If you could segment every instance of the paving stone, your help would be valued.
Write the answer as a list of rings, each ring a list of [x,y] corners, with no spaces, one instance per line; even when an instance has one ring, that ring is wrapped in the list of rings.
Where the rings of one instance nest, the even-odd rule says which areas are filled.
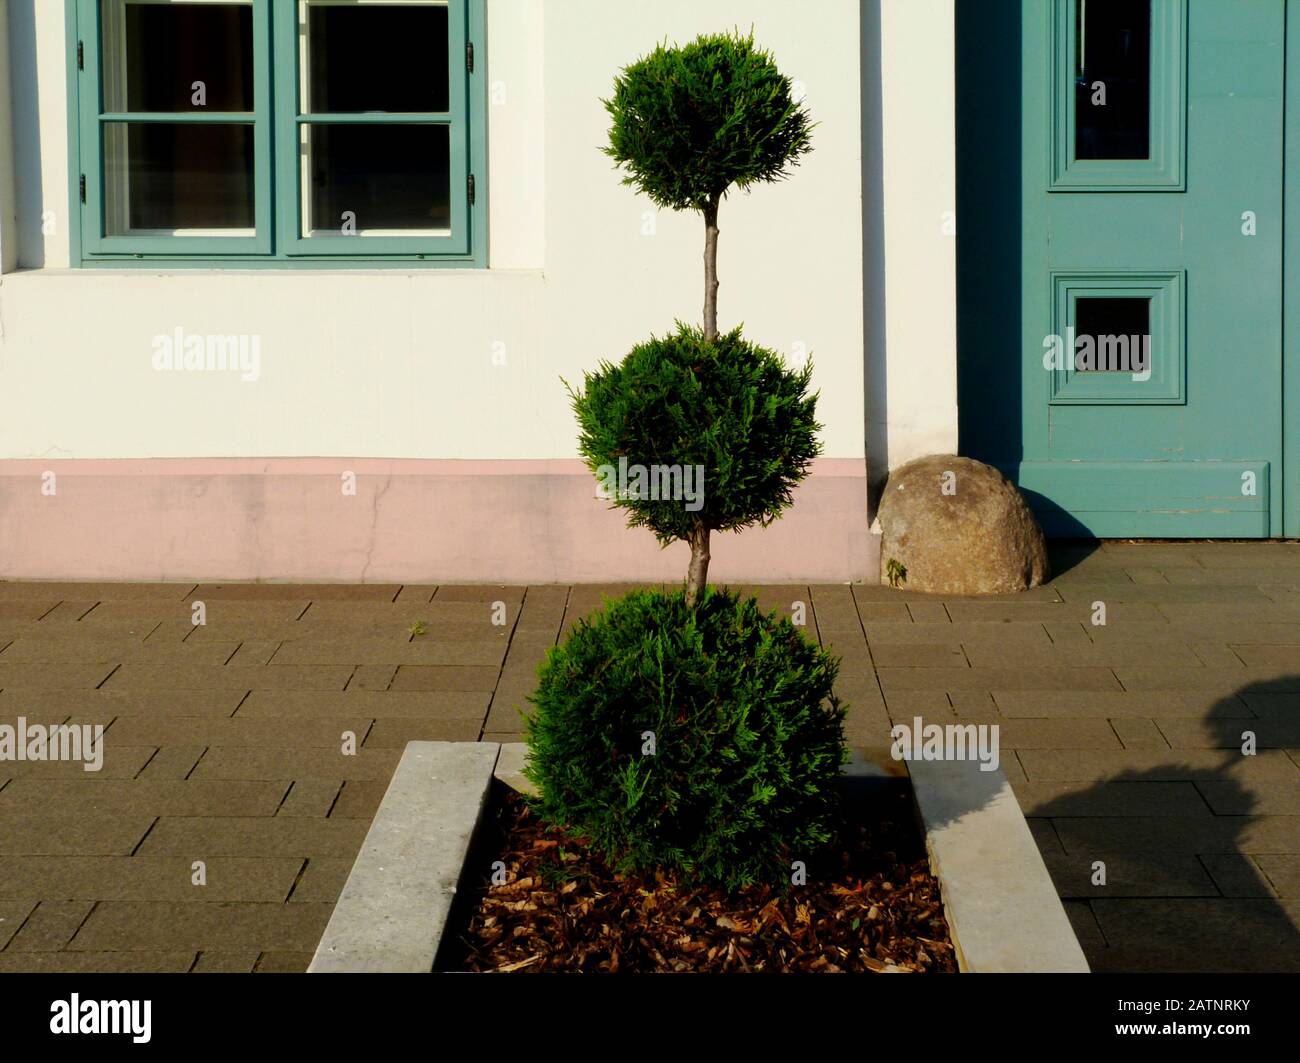
[[[13,621],[35,621],[54,610],[59,606],[58,598],[26,600],[5,600],[0,597],[0,623],[7,623]]]
[[[316,856],[354,857],[365,835],[369,821],[334,816],[324,819],[269,816],[256,818],[230,817],[161,817],[140,848],[142,855],[202,855],[203,860],[221,856],[310,858]]]
[[[455,627],[487,634],[501,630],[492,624],[492,609],[488,603],[447,601],[439,602],[435,599],[427,604],[393,603],[313,601],[301,618],[300,623],[313,624],[323,621],[353,624],[398,623],[404,631],[417,621],[422,621],[432,631]]]
[[[236,652],[225,663],[231,666],[239,667],[246,666],[262,666],[268,664],[274,658],[280,647],[281,643],[275,640],[258,640],[250,639],[240,643]],[[208,644],[204,641],[195,641],[194,645],[200,646]]]
[[[912,616],[905,602],[858,602],[858,610],[861,621],[870,637],[871,629],[875,624],[884,623],[912,623]]]
[[[361,717],[375,719],[471,719],[480,721],[486,716],[492,691],[435,691],[429,692],[395,691],[379,692],[357,691],[340,692],[264,691],[254,690],[239,707],[235,719]]]
[[[108,689],[164,690],[211,689],[321,691],[342,691],[352,674],[352,666],[314,666],[270,665],[263,667],[242,667],[199,665],[179,667],[127,663],[120,666],[109,681]]]
[[[996,667],[1016,665],[1025,668],[1067,668],[1084,667],[1107,668],[1126,665],[1163,666],[1197,669],[1203,668],[1202,662],[1188,647],[1173,643],[1143,644],[1139,642],[1100,644],[1078,644],[1042,646],[999,646],[987,642],[965,645],[965,653],[973,667]]]
[[[311,951],[329,919],[330,904],[295,904],[106,901],[99,904],[72,941],[72,950],[99,951],[237,950],[255,948]]]
[[[947,694],[954,715],[962,719],[969,718],[987,719],[1001,723],[1006,722],[998,710],[990,692],[973,690],[969,691],[952,691]]]
[[[6,953],[47,952],[57,952],[66,947],[91,912],[94,902],[75,900],[42,900],[36,907],[6,946]]]
[[[874,623],[867,633],[868,642],[873,650],[882,643],[905,644],[940,644],[954,642],[962,645],[990,641],[1000,644],[1037,643],[1049,647],[1051,643],[1042,622],[1028,622],[984,623],[936,623],[914,624]]]
[[[211,747],[192,775],[193,780],[226,780],[385,779],[390,777],[400,755],[400,750],[361,748],[362,735],[357,735],[358,749],[355,755],[344,755],[340,749],[264,749],[244,747]]]
[[[491,603],[501,600],[511,607],[510,611],[512,621],[516,611],[515,607],[521,605],[524,598],[525,588],[519,586],[497,585],[449,585],[445,584],[438,587],[433,600],[439,602],[460,602]]]
[[[1300,672],[1300,646],[1282,645],[1251,645],[1237,644],[1232,647],[1235,656],[1239,657],[1248,668],[1280,668]],[[5,660],[11,650],[7,650],[0,657],[0,661]]]
[[[1266,604],[1270,601],[1257,587],[1236,585],[1145,585],[1116,583],[1107,586],[1099,597],[1107,602],[1108,607],[1113,604],[1235,604],[1256,602]],[[1057,587],[1066,602],[1082,602],[1095,593],[1096,587],[1058,582]]]
[[[1054,817],[1054,825],[1067,853],[1108,849],[1114,851],[1208,853],[1291,854],[1300,852],[1300,817],[1286,816],[1226,817],[1210,816]]]
[[[983,722],[994,722],[998,724],[1000,745],[1003,749],[1106,750],[1123,748],[1107,720],[1034,719],[1009,719],[993,716]]]
[[[31,816],[36,808],[44,815],[54,814],[71,819],[83,814],[141,817],[146,825],[152,815],[196,816],[210,814],[249,816],[274,815],[288,788],[287,782],[228,782],[128,780],[107,780],[99,782],[65,781],[29,778],[15,781],[0,794],[0,813]]]
[[[1074,782],[1052,782],[1029,781],[1012,785],[1025,815],[1059,817],[1128,817],[1177,816],[1210,818],[1212,813],[1192,783],[1187,781],[1113,781],[1094,784],[1082,789]]]
[[[1288,719],[1300,712],[1300,692],[1292,691],[1275,691],[1262,687],[1253,687],[1240,690],[1237,695],[1252,711],[1262,717]]]
[[[995,667],[951,668],[907,668],[883,667],[877,670],[886,698],[892,690],[909,689],[974,690],[1035,690],[1048,691],[1117,690],[1121,689],[1112,672],[1104,668],[1027,668]]]
[[[1207,721],[1191,719],[1163,720],[1158,726],[1171,746],[1177,749],[1226,749],[1241,750],[1247,732],[1253,735],[1258,749],[1283,748],[1300,744],[1300,717],[1267,717],[1233,722],[1234,726],[1226,726],[1225,721]]]
[[[503,637],[487,641],[430,641],[420,640],[412,642],[388,640],[346,641],[335,642],[302,640],[283,643],[270,666],[276,668],[289,665],[321,665],[343,663],[441,666],[459,665],[499,667],[505,656],[507,644]]]
[[[51,974],[140,974],[151,973],[182,974],[194,968],[195,952],[66,952],[0,953],[0,973]]]
[[[185,665],[194,664],[223,664],[233,656],[239,647],[238,642],[170,643],[155,643],[132,638],[104,639],[89,637],[80,641],[67,640],[51,641],[35,638],[25,638],[12,641],[0,654],[0,666],[12,664],[88,665],[131,661],[140,663]]]
[[[1047,620],[1042,623],[1053,646],[1079,646],[1092,644],[1088,631],[1082,622],[1076,621],[1057,621]]]
[[[1125,567],[1123,571],[1134,584],[1167,584],[1171,582],[1161,569],[1139,566]],[[1189,567],[1180,571],[1196,572],[1200,570]]]
[[[1122,744],[1126,749],[1148,749],[1165,750],[1170,747],[1160,727],[1152,719],[1119,717],[1108,721]],[[1163,722],[1177,728],[1191,721],[1176,719]]]
[[[112,738],[124,744],[168,747],[187,740],[200,746],[241,747],[264,749],[293,749],[316,748],[339,750],[343,733],[349,731],[361,738],[369,729],[372,718],[357,714],[348,716],[311,718],[276,718],[246,717],[189,719],[132,717],[120,719],[109,733]]]
[[[480,738],[481,741],[502,744],[514,744],[526,742],[526,734],[521,731],[485,731]]]
[[[247,974],[253,971],[260,954],[257,949],[244,949],[235,951],[222,951],[208,950],[200,953],[192,969],[194,973],[218,973]]]
[[[1260,594],[1259,599],[1246,602],[1225,601],[1209,604],[1202,602],[1165,602],[1158,605],[1159,613],[1171,623],[1191,626],[1204,624],[1207,638],[1217,638],[1219,625],[1237,625],[1238,636],[1244,625],[1290,625],[1300,622],[1300,606],[1279,605]]]
[[[311,603],[305,599],[293,601],[222,601],[196,595],[174,603],[118,602],[102,602],[82,618],[79,623],[91,625],[106,621],[169,622],[201,630],[205,627],[225,626],[237,623],[269,623],[295,620],[305,612]],[[193,625],[195,602],[202,602],[205,608],[205,625]]]
[[[1084,901],[1065,901],[1064,906],[1072,927],[1092,966],[1094,951],[1105,947],[1106,941],[1088,903]]]
[[[312,959],[312,952],[265,951],[259,956],[258,963],[254,973],[289,974],[301,974],[306,972]]]
[[[388,780],[346,780],[330,815],[330,819],[352,819],[363,820],[367,823],[372,819],[380,804],[388,785]]]
[[[1264,874],[1250,857],[1240,854],[1207,854],[1199,858],[1223,896],[1239,898],[1276,896]]]
[[[1267,877],[1277,895],[1289,899],[1300,899],[1300,854],[1262,854],[1254,857],[1256,864]]]
[[[481,667],[451,666],[435,667],[400,665],[391,687],[391,691],[438,691],[443,692],[476,691],[491,692],[495,687],[499,671],[498,667]]]
[[[0,663],[0,687],[7,691],[18,689],[35,691],[56,690],[93,690],[113,674],[115,665],[107,664]]]
[[[1035,817],[1026,812],[1026,822],[1035,841],[1041,853],[1053,853],[1064,854],[1065,850],[1061,844],[1051,820],[1047,818],[1041,818]],[[1025,807],[1023,801],[1018,801],[1021,805],[1023,812]],[[1017,785],[1013,783],[1013,790]]]
[[[421,585],[405,584],[394,600],[398,604],[417,603],[426,603],[432,600],[434,594],[438,588],[434,585]]]
[[[351,859],[325,858],[314,858],[309,860],[290,897],[290,903],[323,903],[334,904],[338,900],[353,864]]]
[[[911,600],[907,603],[907,609],[913,623],[924,624],[939,624],[952,621],[954,618],[946,608],[944,602],[938,601]]]
[[[346,691],[387,691],[390,687],[397,670],[397,665],[380,665],[364,664],[356,668],[346,687]]]
[[[37,901],[4,899],[0,896],[0,950],[4,949],[16,934],[35,908]]]
[[[1234,771],[1230,779],[1197,780],[1196,786],[1210,807],[1220,816],[1286,815],[1300,816],[1300,775],[1292,782],[1253,773]]]
[[[1018,601],[948,600],[948,612],[953,623],[1046,623],[1077,622],[1090,626],[1094,613],[1093,602],[1099,600],[1106,602],[1108,623],[1135,622],[1161,623],[1165,620],[1149,605],[1134,606],[1116,599],[1112,601],[1106,594],[1095,587],[1069,601]]]
[[[148,781],[161,780],[184,780],[190,775],[206,751],[206,745],[168,745],[159,749],[138,774],[137,778]]]
[[[1240,952],[1267,952],[1271,950],[1296,950],[1297,930],[1276,902],[1269,900],[1215,898],[1176,900],[1135,899],[1125,900],[1098,899],[1092,901],[1093,910],[1107,940],[1134,943],[1149,941],[1192,949],[1221,950],[1227,943]]]
[[[140,900],[226,901],[230,900],[280,902],[288,898],[303,862],[298,859],[252,859],[236,857],[206,857],[198,852],[192,856],[38,857],[0,857],[0,898],[39,896],[50,901],[91,901],[130,898]],[[194,885],[193,861],[204,860],[206,885]]]
[[[301,584],[247,583],[213,584],[199,584],[193,591],[193,597],[224,601],[273,601],[305,599],[314,602],[393,602],[401,589],[400,584]]]
[[[1142,774],[1145,781],[1188,780],[1206,780],[1211,781],[1260,779],[1276,781],[1282,787],[1294,787],[1300,793],[1300,770],[1279,751],[1266,750],[1253,757],[1245,757],[1204,750],[1122,750],[1101,752],[1088,750],[1031,750],[1023,750],[1022,759],[1031,780],[1040,781],[1062,780],[1086,782],[1107,781],[1121,775]]]
[[[89,761],[26,761],[11,762],[6,765],[6,774],[18,780],[33,778],[52,780],[79,780],[88,785],[98,785],[106,780],[133,779],[156,753],[154,747],[128,747],[111,741],[106,731],[103,741],[102,763],[98,770],[86,770]]]
[[[42,614],[43,626],[52,627],[61,627],[70,623],[78,621],[86,617],[96,609],[100,603],[96,600],[87,600],[79,601],[65,600],[59,602],[55,608]],[[139,627],[139,623],[135,622],[132,626]]]
[[[0,719],[13,719],[18,713],[33,718],[65,718],[75,713],[105,718],[142,716],[151,718],[166,717],[225,717],[233,714],[245,696],[245,692],[238,690],[134,691],[119,690],[67,691],[36,691],[24,689],[0,691]]]
[[[1044,854],[1044,861],[1062,898],[1081,899],[1092,901],[1102,898],[1133,897],[1216,897],[1220,894],[1214,882],[1196,857],[1186,854],[1140,854],[1128,852],[1099,852],[1063,855],[1051,853]],[[1097,863],[1104,864],[1105,885],[1093,885],[1099,870],[1093,866]]]
[[[477,741],[481,724],[472,720],[439,720],[387,719],[376,722],[365,742],[365,749],[403,749],[409,741]]]
[[[189,583],[156,583],[134,582],[112,583],[42,581],[38,582],[0,582],[0,600],[21,600],[76,599],[97,602],[144,600],[167,601],[185,597],[196,585]]]
[[[969,663],[959,644],[906,644],[885,643],[875,646],[872,655],[876,666],[909,667],[917,666],[928,667],[968,667]]]
[[[1161,719],[1187,717],[1219,720],[1254,719],[1254,713],[1235,697],[1202,691],[1029,691],[994,688],[993,696],[1002,714],[1013,717],[1054,717],[1119,719],[1124,718]]]
[[[290,817],[324,817],[328,815],[343,785],[343,780],[301,779],[294,782],[283,803],[277,811],[275,815]]]

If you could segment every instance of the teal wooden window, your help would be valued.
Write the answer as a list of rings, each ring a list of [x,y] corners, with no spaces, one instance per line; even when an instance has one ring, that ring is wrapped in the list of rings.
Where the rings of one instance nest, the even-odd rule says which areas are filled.
[[[1108,272],[1053,273],[1053,339],[1059,340],[1064,357],[1051,366],[1049,402],[1053,405],[1179,405],[1185,403],[1184,273],[1180,272]]]
[[[1053,104],[1051,111],[1051,191],[1167,191],[1184,189],[1187,0],[1055,0],[1052,20]]]
[[[485,143],[482,54],[484,0],[68,0],[74,181],[74,259],[88,265],[168,261],[176,264],[314,266],[356,263],[486,265]]]

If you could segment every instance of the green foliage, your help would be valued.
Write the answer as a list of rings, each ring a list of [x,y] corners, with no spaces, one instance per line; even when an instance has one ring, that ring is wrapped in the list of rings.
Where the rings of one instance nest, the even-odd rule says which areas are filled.
[[[624,183],[637,187],[662,208],[706,210],[732,187],[781,180],[810,148],[811,121],[806,110],[791,99],[791,81],[778,70],[770,54],[755,47],[752,35],[705,35],[682,47],[659,46],[654,52],[627,67],[616,80],[613,98],[603,101],[613,121],[606,153],[625,169]]]
[[[839,662],[805,640],[789,621],[761,613],[755,601],[711,588],[692,611],[682,595],[637,590],[576,625],[567,643],[548,652],[528,727],[530,753],[524,774],[541,790],[533,804],[543,820],[581,835],[618,870],[682,869],[697,879],[731,889],[758,882],[788,886],[792,860],[808,861],[834,837],[839,805],[839,769],[845,758],[842,709],[831,691]],[[653,732],[654,754],[645,754],[647,732]]]
[[[629,526],[648,526],[664,544],[686,537],[698,519],[710,530],[728,530],[772,522],[791,504],[793,488],[803,479],[820,448],[815,411],[817,395],[808,393],[813,366],[790,371],[777,353],[743,340],[739,328],[709,343],[701,330],[679,324],[675,333],[640,344],[617,366],[602,362],[595,373],[584,373],[584,390],[570,393],[580,429],[579,449],[593,473],[616,466],[622,457],[630,464],[703,467],[703,509],[691,513],[680,500],[614,497],[613,502],[630,510]]]
[[[886,568],[886,576],[890,585],[896,588],[900,587],[907,579],[907,568],[895,558],[890,558],[887,563]]]

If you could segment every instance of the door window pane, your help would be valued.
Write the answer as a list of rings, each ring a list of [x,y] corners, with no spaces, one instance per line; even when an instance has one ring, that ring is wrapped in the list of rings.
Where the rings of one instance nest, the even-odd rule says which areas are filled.
[[[104,209],[107,236],[152,232],[178,234],[252,235],[255,228],[253,130],[252,125],[160,122],[114,123],[105,126]]]
[[[312,124],[305,127],[305,200],[308,210],[304,232],[414,235],[448,232],[451,222],[450,173],[450,129],[444,125],[386,125],[368,124]]]
[[[448,9],[445,3],[426,3],[345,5],[306,4],[307,53],[303,66],[308,79],[305,110],[310,113],[388,112],[393,113],[445,113],[449,110]]]
[[[169,112],[202,110],[247,113],[254,110],[253,16],[251,3],[180,3],[113,0],[103,5],[103,64],[106,109],[111,112]]]
[[[1075,303],[1075,370],[1082,372],[1142,373],[1151,367],[1151,302],[1149,298],[1094,297],[1077,299]]]
[[[1144,160],[1151,157],[1151,0],[1077,0],[1075,104],[1075,156],[1079,159],[1106,160]]]

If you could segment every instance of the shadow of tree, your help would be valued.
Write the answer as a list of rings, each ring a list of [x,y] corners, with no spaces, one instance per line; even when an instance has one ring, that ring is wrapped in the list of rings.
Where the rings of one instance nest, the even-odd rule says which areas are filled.
[[[1148,767],[1098,779],[1085,789],[1061,783],[1061,794],[1040,803],[1023,802],[1045,860],[1094,971],[1300,972],[1300,767],[1286,752],[1300,748],[1300,683],[1293,677],[1248,685],[1214,704],[1204,718],[1159,720],[1179,749],[1129,752],[1136,761],[1157,761]]]

